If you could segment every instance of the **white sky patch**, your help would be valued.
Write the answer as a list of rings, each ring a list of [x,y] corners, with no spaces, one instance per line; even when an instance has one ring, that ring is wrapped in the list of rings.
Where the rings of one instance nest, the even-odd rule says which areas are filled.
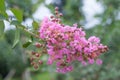
[[[83,4],[84,4],[83,8],[82,8],[86,18],[86,25],[85,23],[84,27],[87,28],[95,27],[93,26],[100,23],[100,20],[96,18],[94,18],[95,14],[99,14],[103,12],[104,10],[101,4],[99,3],[95,0],[83,0]]]
[[[6,10],[6,12],[9,16],[13,16],[15,15],[11,12],[13,11],[7,10]]]
[[[45,0],[45,2],[48,6],[51,2],[52,4],[52,0]]]
[[[10,29],[14,29],[16,27],[14,25],[10,25],[10,23],[8,21],[4,20],[5,30],[5,31]],[[6,10],[6,14],[7,12],[8,16],[12,16],[13,18],[14,14],[9,10]]]
[[[32,22],[34,21],[30,18],[27,18],[23,23],[22,21],[22,25],[26,26],[27,27],[32,27]]]
[[[49,9],[45,7],[45,5],[43,3],[41,4],[40,5],[33,15],[33,18],[36,20],[41,20],[45,17],[47,16],[50,17],[52,15]]]
[[[94,15],[100,13],[102,13],[104,10],[101,4],[99,3],[95,0],[83,0],[83,2],[84,6],[82,8],[86,18],[86,22],[84,26],[86,28],[90,28],[95,26],[95,25],[100,23],[100,20],[96,18],[94,18]],[[46,7],[45,7],[44,3],[43,3],[39,5],[38,9],[34,12],[32,16],[33,16],[34,19],[38,21],[43,19],[43,18],[47,16],[48,17],[50,17],[52,14],[48,8]],[[16,28],[14,27],[16,26],[11,26],[9,22],[5,21],[4,20],[5,26],[5,30],[12,29]],[[26,21],[21,24],[24,24],[26,26],[32,26],[32,24],[33,20],[29,18],[25,20]],[[6,11],[8,15],[10,15],[14,16],[14,14],[9,10]],[[53,0],[45,0],[45,4],[50,4],[52,1]]]
[[[6,32],[6,30],[15,29],[15,26],[14,25],[10,25],[10,23],[8,21],[4,20],[5,30]]]

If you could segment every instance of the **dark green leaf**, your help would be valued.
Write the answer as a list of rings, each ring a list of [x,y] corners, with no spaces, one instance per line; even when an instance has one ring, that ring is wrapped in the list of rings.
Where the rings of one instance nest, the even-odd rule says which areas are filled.
[[[33,40],[33,36],[30,36],[31,40],[32,42]]]
[[[15,37],[14,42],[12,48],[16,48],[15,47],[18,43],[20,39],[20,33],[19,29],[16,29]]]
[[[23,11],[19,9],[13,8],[11,10],[19,22],[22,22],[23,18]]]
[[[33,29],[36,30],[38,30],[39,26],[37,22],[33,21],[32,26],[33,24]]]
[[[16,20],[13,20],[11,23],[11,25],[20,25],[20,22]]]
[[[4,20],[5,18],[5,16],[0,13],[0,20]]]
[[[26,48],[33,42],[29,41],[23,44],[23,48]]]
[[[3,35],[4,31],[4,22],[2,21],[0,21],[0,37]]]

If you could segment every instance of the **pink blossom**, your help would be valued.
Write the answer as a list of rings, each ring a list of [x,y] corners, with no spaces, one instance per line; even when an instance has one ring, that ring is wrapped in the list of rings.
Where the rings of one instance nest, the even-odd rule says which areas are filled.
[[[49,55],[52,55],[56,53],[52,50],[54,49],[48,49],[47,51]]]
[[[101,65],[102,64],[102,60],[101,59],[97,59],[96,62],[97,65]]]
[[[94,59],[90,59],[88,60],[89,62],[88,63],[90,64],[94,64]]]
[[[84,53],[86,54],[90,54],[91,53],[91,49],[87,47],[85,48],[84,49]]]
[[[100,41],[100,39],[98,37],[92,36],[88,39],[89,42],[94,43],[99,43]]]
[[[87,66],[87,63],[84,61],[82,61],[82,65],[85,66]]]
[[[77,57],[77,60],[81,62],[82,60],[83,62],[83,58],[84,57],[81,56]]]

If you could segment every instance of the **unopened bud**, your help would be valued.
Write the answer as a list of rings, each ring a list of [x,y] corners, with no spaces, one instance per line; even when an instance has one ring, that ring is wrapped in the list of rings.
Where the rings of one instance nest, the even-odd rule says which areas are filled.
[[[58,16],[58,11],[55,11],[56,16]]]
[[[108,51],[110,49],[106,46],[105,45],[105,50]]]
[[[45,50],[43,50],[42,53],[47,53],[47,51]]]
[[[55,19],[53,19],[52,22],[55,22]]]
[[[61,12],[59,15],[60,17],[64,15],[62,14]]]
[[[42,46],[40,43],[35,43],[35,45],[38,49],[39,48]]]
[[[58,19],[56,19],[55,22],[58,22]]]
[[[55,11],[58,11],[59,8],[57,7],[55,7]]]
[[[96,58],[97,56],[97,54],[96,53],[92,53],[91,56],[92,58]]]
[[[62,22],[60,18],[58,21],[60,24]]]
[[[40,67],[36,64],[34,64],[34,69],[38,69]]]
[[[34,59],[32,56],[30,59],[31,63]]]
[[[35,66],[35,62],[31,62],[32,67],[34,64]]]
[[[33,51],[32,50],[32,55],[35,55],[37,53]]]
[[[38,61],[39,64],[43,64],[43,61],[41,60]]]
[[[50,16],[51,19],[55,18],[53,17],[55,16]]]
[[[37,53],[34,55],[37,57],[41,56]]]

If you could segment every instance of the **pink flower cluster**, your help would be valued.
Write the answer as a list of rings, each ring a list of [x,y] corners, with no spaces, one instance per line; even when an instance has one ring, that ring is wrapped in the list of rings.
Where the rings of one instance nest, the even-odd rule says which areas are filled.
[[[98,37],[92,36],[87,39],[86,39],[85,35],[87,34],[81,29],[83,28],[77,28],[77,25],[75,24],[72,26],[64,25],[60,24],[57,22],[50,20],[47,18],[45,18],[42,22],[39,32],[40,32],[40,38],[44,40],[47,44],[46,45],[48,54],[49,54],[48,64],[52,65],[54,61],[55,62],[57,67],[57,72],[59,72],[64,73],[69,72],[73,70],[72,62],[74,61],[78,61],[82,63],[83,65],[87,65],[87,63],[92,64],[96,61],[96,62],[98,65],[102,64],[102,60],[97,58],[99,57],[99,55],[107,51],[107,46],[105,46],[100,43],[100,39]]]
[[[81,29],[83,28],[77,28],[77,24],[73,24],[73,26],[72,26],[61,24],[61,22],[60,17],[62,16],[61,12],[59,15],[58,9],[56,6],[55,11],[56,16],[51,16],[51,21],[48,17],[44,18],[40,26],[41,26],[39,31],[40,35],[40,38],[46,42],[46,48],[48,55],[49,53],[48,64],[50,65],[54,63],[55,62],[57,67],[56,70],[57,72],[64,73],[72,71],[73,69],[72,63],[75,61],[79,61],[80,62],[84,65],[87,65],[87,63],[92,64],[96,61],[96,62],[98,65],[102,64],[102,60],[98,58],[100,54],[107,51],[108,48],[100,43],[100,39],[98,37],[92,36],[87,39],[86,38],[86,33]]]

